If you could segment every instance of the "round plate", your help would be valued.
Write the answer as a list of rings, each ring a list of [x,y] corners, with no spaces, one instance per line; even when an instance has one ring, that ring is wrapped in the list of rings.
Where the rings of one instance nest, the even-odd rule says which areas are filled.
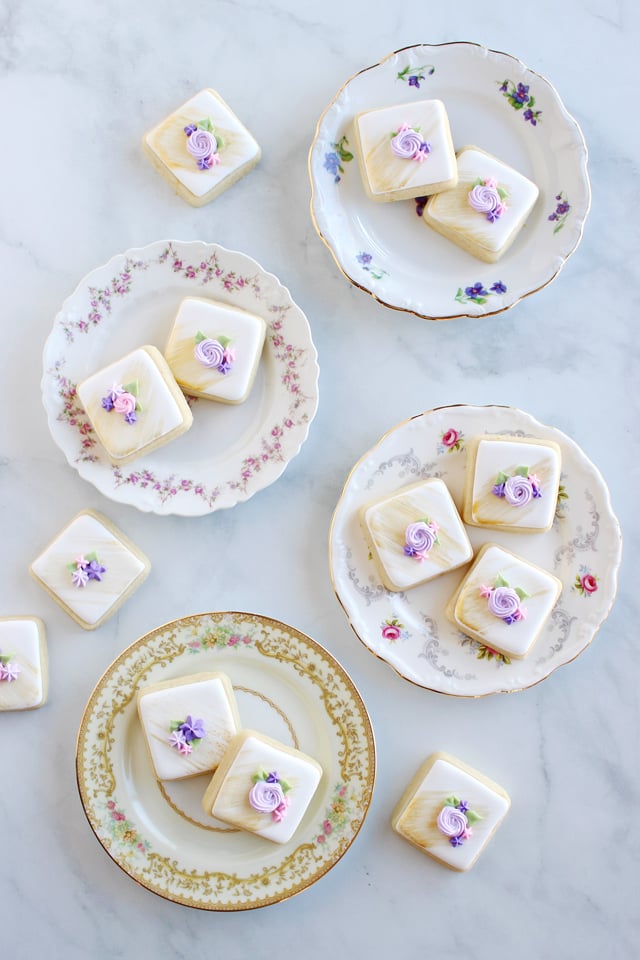
[[[304,442],[317,408],[318,359],[307,320],[284,286],[248,256],[205,242],[160,241],[119,255],[84,278],[57,315],[44,351],[43,399],[52,436],[73,467],[107,497],[159,514],[201,515],[242,502],[277,479]],[[124,467],[111,464],[94,434],[75,392],[78,381],[142,344],[153,344],[163,350],[182,298],[195,295],[213,299],[262,315],[269,327],[258,374],[249,398],[239,406],[192,399],[193,427],[183,436]]]
[[[311,214],[318,233],[330,249],[339,268],[351,282],[387,306],[411,312],[428,319],[449,319],[461,316],[491,315],[512,307],[517,301],[549,284],[578,245],[590,204],[586,146],[581,132],[549,82],[514,57],[471,43],[450,43],[439,45],[414,45],[398,51],[348,80],[321,116],[308,160],[312,187]],[[421,207],[414,201],[372,203],[365,194],[353,148],[352,126],[355,115],[366,110],[435,97],[445,102],[456,150],[473,143],[506,162],[539,185],[540,195],[532,214],[511,248],[496,265],[484,264],[428,228],[419,215]]]
[[[100,843],[118,865],[138,883],[167,899],[198,908],[219,911],[243,910],[267,905],[293,896],[319,879],[345,854],[362,825],[370,803],[375,777],[375,749],[372,727],[362,699],[343,667],[319,644],[288,625],[263,616],[233,612],[193,615],[157,628],[126,649],[105,672],[87,704],[79,732],[76,762],[80,796],[87,818]],[[154,778],[136,711],[136,691],[143,685],[205,671],[223,671],[233,684],[244,726],[255,728],[318,759],[325,773],[295,836],[287,844],[277,844],[228,827],[206,816],[199,805],[211,775],[162,784]]]
[[[356,634],[373,653],[387,662],[404,678],[436,692],[461,696],[478,696],[524,689],[548,677],[558,667],[572,660],[587,647],[612,606],[617,587],[617,573],[621,556],[621,536],[618,522],[612,511],[609,494],[601,474],[570,438],[517,409],[497,406],[480,407],[461,405],[440,407],[405,421],[386,434],[352,469],[334,514],[330,536],[330,565],[334,589]],[[466,527],[475,552],[485,541],[497,542],[557,575],[564,587],[550,619],[528,658],[510,661],[459,632],[446,617],[443,609],[462,578],[458,570],[403,593],[390,593],[381,584],[359,526],[359,508],[399,488],[427,477],[443,478],[457,506],[461,507],[468,439],[486,433],[555,440],[562,450],[561,484],[554,524],[548,533],[529,535]]]

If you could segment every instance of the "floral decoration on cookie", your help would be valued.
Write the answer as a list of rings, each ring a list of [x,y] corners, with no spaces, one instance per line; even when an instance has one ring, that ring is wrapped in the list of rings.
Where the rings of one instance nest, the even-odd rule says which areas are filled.
[[[106,411],[110,413],[114,411],[124,417],[125,422],[132,424],[137,421],[137,414],[141,412],[142,408],[137,399],[139,388],[137,380],[125,385],[114,383],[111,389],[101,400],[101,405]]]
[[[427,517],[412,523],[407,526],[405,532],[405,540],[404,551],[405,555],[414,559],[420,562],[424,561],[434,545],[439,544],[438,531],[438,525]]]
[[[414,128],[403,122],[398,130],[392,133],[390,146],[392,151],[395,156],[401,159],[412,160],[422,163],[431,151],[431,146],[422,136],[418,129]]]
[[[468,194],[468,202],[474,211],[484,214],[487,220],[492,223],[499,219],[508,209],[507,203],[508,193],[505,189],[499,186],[497,180],[491,176],[483,179],[479,178],[475,180]]]
[[[205,118],[196,124],[190,124],[183,128],[187,137],[186,148],[195,161],[200,170],[207,170],[220,163],[219,149],[224,145],[222,139],[216,134],[209,118]]]
[[[455,796],[450,796],[445,800],[444,804],[437,817],[437,827],[448,839],[451,845],[455,847],[461,846],[472,834],[471,826],[482,818],[479,814],[469,808],[469,804]]]
[[[542,491],[539,479],[536,474],[530,473],[528,466],[518,466],[511,476],[501,471],[497,476],[492,492],[497,497],[504,498],[510,506],[524,506],[533,499],[542,498]]]
[[[290,785],[277,775],[277,771],[269,772],[262,769],[253,778],[254,784],[249,793],[249,802],[253,809],[262,814],[271,814],[272,820],[280,823],[285,817],[289,804],[289,800],[286,795],[290,789]]]
[[[21,666],[16,662],[12,661],[13,654],[3,654],[0,650],[0,682],[5,681],[10,683],[17,680],[18,676],[22,671]]]
[[[200,742],[206,735],[203,719],[195,719],[189,714],[184,721],[172,721],[169,728],[171,732],[168,743],[182,754],[187,755],[191,753],[194,747],[198,746]]]
[[[80,555],[71,563],[67,564],[67,568],[71,574],[72,583],[79,588],[84,588],[91,580],[102,581],[102,575],[106,572],[106,568],[101,564],[95,551],[84,555]]]
[[[479,587],[480,597],[487,599],[489,612],[509,625],[519,621],[526,619],[526,609],[522,605],[522,601],[530,595],[520,587],[512,588],[503,576],[498,575],[495,580],[493,586],[482,585]]]
[[[199,330],[194,339],[195,344],[194,353],[195,358],[204,366],[211,369],[215,369],[219,372],[226,375],[231,369],[236,358],[235,349],[228,347],[232,340],[224,335],[216,338],[208,338]]]

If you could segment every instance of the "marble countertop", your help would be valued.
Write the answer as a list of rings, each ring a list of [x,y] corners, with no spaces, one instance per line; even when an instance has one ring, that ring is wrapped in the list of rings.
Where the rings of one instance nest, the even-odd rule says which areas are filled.
[[[362,955],[448,958],[631,957],[640,937],[638,895],[639,830],[637,589],[632,585],[640,528],[633,500],[638,484],[638,344],[634,332],[635,293],[640,288],[636,127],[629,119],[640,17],[631,3],[565,2],[425,5],[415,0],[387,8],[328,0],[312,8],[295,0],[216,2],[192,6],[151,0],[78,4],[75,0],[4,0],[0,10],[0,86],[3,108],[0,262],[3,297],[1,500],[3,538],[0,615],[37,614],[46,622],[50,660],[50,700],[41,710],[0,716],[3,952],[8,958],[192,957],[208,950],[230,959],[283,951],[305,959]],[[291,900],[256,911],[226,915],[194,910],[161,899],[130,880],[95,841],[78,797],[74,745],[85,703],[104,670],[127,645],[161,623],[206,610],[249,610],[290,623],[327,647],[349,672],[369,708],[378,747],[377,783],[368,816],[351,849],[324,878]],[[570,434],[605,475],[626,542],[616,603],[592,644],[577,660],[525,692],[467,700],[438,695],[405,682],[357,641],[333,592],[326,543],[333,509],[352,464],[385,432],[411,415],[448,403],[511,404]],[[385,308],[344,280],[310,218],[307,155],[320,114],[346,78],[402,46],[469,39],[515,55],[552,82],[585,134],[594,201],[581,245],[555,282],[496,318],[436,324]],[[169,238],[209,240],[248,254],[281,279],[309,318],[320,364],[320,406],[304,447],[279,480],[242,505],[198,518],[153,515],[106,499],[71,468],[49,434],[40,394],[42,348],[59,306],[86,273],[126,249]],[[502,784],[512,796],[512,811],[477,865],[466,876],[448,872],[401,840],[389,828],[395,801],[423,758],[439,748],[460,756]],[[27,574],[29,563],[67,521],[83,506],[102,510],[148,554],[153,566],[148,582],[100,630],[89,634],[74,624]],[[199,88],[211,85],[227,99],[264,148],[258,168],[208,206],[194,210],[173,194],[141,153],[141,135]]]

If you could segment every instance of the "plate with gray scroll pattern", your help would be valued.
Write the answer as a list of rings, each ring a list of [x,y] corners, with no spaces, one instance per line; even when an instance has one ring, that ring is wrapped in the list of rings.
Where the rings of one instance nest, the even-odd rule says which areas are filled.
[[[493,315],[507,309],[552,281],[579,244],[590,206],[587,150],[582,132],[550,82],[515,57],[473,43],[461,42],[435,45],[418,44],[399,50],[347,80],[320,117],[308,159],[312,190],[311,213],[316,230],[330,250],[339,269],[350,282],[385,305],[434,320]],[[501,159],[536,183],[541,193],[532,212],[513,245],[495,265],[484,263],[427,228],[421,216],[425,198],[388,203],[371,202],[364,193],[354,147],[353,120],[359,112],[424,99],[440,99],[447,109],[455,150],[472,143]]]
[[[356,635],[370,651],[389,664],[400,676],[420,686],[445,694],[471,697],[525,689],[545,679],[559,667],[572,661],[586,648],[609,613],[615,597],[622,545],[620,529],[603,476],[572,439],[553,427],[543,425],[528,414],[512,407],[456,405],[431,410],[398,424],[358,461],[349,475],[333,516],[329,545],[331,576],[335,592]],[[490,539],[554,573],[563,582],[561,597],[533,649],[525,659],[509,659],[459,632],[446,617],[443,609],[463,575],[459,569],[406,592],[391,593],[382,586],[360,528],[358,514],[362,505],[426,477],[442,477],[460,509],[466,466],[466,448],[471,437],[488,433],[555,440],[563,452],[559,495],[552,529],[542,534],[516,534],[467,526],[474,551]]]

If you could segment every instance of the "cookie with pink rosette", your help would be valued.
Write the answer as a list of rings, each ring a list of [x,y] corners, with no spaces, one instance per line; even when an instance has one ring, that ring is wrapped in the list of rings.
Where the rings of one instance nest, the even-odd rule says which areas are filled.
[[[286,843],[293,836],[306,813],[322,777],[322,769],[319,763],[312,757],[254,730],[244,730],[233,738],[205,793],[202,803],[205,812],[216,819],[235,827],[255,834],[276,843]]]

